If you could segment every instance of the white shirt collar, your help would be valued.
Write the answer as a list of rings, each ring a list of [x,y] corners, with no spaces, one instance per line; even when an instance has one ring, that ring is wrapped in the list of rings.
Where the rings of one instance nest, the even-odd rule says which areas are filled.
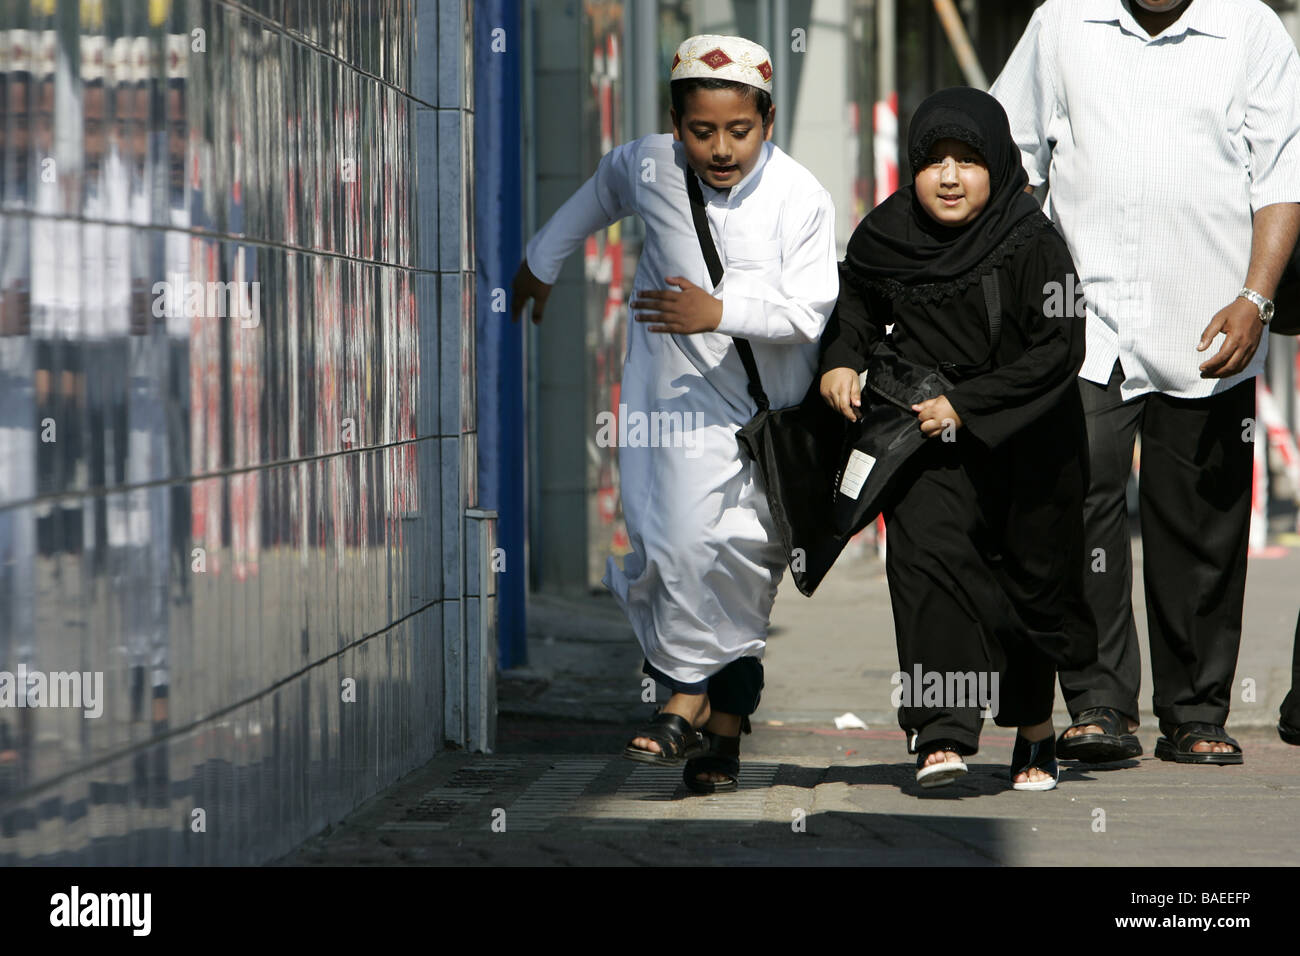
[[[1103,12],[1083,18],[1087,22],[1118,23],[1122,29],[1148,42],[1180,36],[1190,32],[1194,32],[1219,38],[1227,38],[1232,20],[1215,0],[1195,0],[1171,26],[1154,38],[1137,23],[1128,6],[1134,0],[1107,0],[1101,6],[1105,8]]]
[[[702,177],[698,177],[702,188],[702,194],[706,204],[718,199],[729,206],[734,206],[756,180],[775,148],[770,141],[764,141],[757,160],[750,172],[728,191],[716,189],[707,183]],[[682,151],[681,159],[683,164],[686,164],[684,149],[680,141],[674,141],[674,148]]]

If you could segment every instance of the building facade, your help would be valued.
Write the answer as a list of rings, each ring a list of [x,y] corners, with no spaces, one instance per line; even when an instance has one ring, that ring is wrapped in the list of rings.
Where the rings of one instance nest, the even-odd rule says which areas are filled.
[[[468,0],[72,2],[18,0],[0,6],[0,574],[0,864],[249,864],[275,858],[450,744],[489,750],[494,732],[495,612],[491,574],[494,518],[477,500],[473,206],[473,10]]]

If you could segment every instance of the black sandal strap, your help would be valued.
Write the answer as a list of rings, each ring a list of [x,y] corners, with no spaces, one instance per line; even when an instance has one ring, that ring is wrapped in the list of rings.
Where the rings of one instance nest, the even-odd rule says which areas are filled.
[[[1215,743],[1225,743],[1235,747],[1238,753],[1243,749],[1236,740],[1226,734],[1225,728],[1205,722],[1188,722],[1177,727],[1171,736],[1166,730],[1166,737],[1171,740],[1177,750],[1186,753],[1193,753],[1194,744],[1204,741]]]
[[[1056,742],[1054,733],[1043,740],[1031,742],[1017,734],[1011,760],[1011,776],[1014,777],[1031,769],[1036,769],[1050,773],[1056,758],[1055,746]]]
[[[929,742],[920,748],[917,752],[917,770],[925,766],[925,762],[931,754],[941,751],[952,752],[964,758],[965,754],[961,745],[953,740],[940,739]]]
[[[1090,708],[1082,711],[1072,723],[1071,728],[1093,725],[1101,727],[1105,736],[1119,737],[1125,732],[1123,721],[1117,709],[1105,706]]]
[[[738,780],[740,765],[738,757],[734,756],[728,756],[710,752],[711,753],[687,761],[684,771],[684,776],[689,777],[704,773],[717,773],[722,774],[734,780]]]
[[[659,712],[645,725],[634,732],[629,740],[629,747],[636,738],[647,738],[660,745],[662,755],[667,758],[674,758],[686,752],[688,739],[696,735],[697,731],[690,723],[679,715],[663,712]]]
[[[740,735],[732,737],[717,734],[702,729],[701,734],[709,748],[706,753],[688,760],[683,770],[683,780],[687,787],[695,792],[708,793],[731,790],[738,786],[740,767]],[[727,778],[727,783],[699,781],[698,775],[707,773],[721,774]]]
[[[701,732],[708,745],[708,754],[731,758],[738,758],[740,754],[740,736],[724,736],[705,730]]]

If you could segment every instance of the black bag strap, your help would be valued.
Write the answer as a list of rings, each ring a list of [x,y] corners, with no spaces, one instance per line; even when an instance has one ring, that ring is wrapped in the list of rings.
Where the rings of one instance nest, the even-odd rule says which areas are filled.
[[[688,167],[686,174],[687,187],[694,227],[712,282],[715,287],[721,282],[724,270],[709,229],[704,201],[698,181],[693,171]],[[749,379],[748,391],[760,411],[769,409],[769,402],[764,390],[751,346],[746,338],[732,336]]]
[[[1001,324],[1002,320],[1000,287],[997,280],[997,270],[982,277],[981,281],[987,310],[990,335],[990,348],[986,364],[991,362],[995,359],[1001,336]]]

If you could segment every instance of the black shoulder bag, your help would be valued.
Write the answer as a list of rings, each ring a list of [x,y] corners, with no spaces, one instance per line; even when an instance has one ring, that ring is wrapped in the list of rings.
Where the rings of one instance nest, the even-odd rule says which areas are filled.
[[[921,431],[912,406],[948,393],[955,385],[942,372],[959,370],[970,373],[992,369],[1001,339],[1001,300],[996,271],[980,278],[989,324],[989,351],[984,361],[974,366],[962,367],[946,363],[937,369],[925,368],[899,356],[887,342],[878,345],[868,360],[866,390],[872,394],[872,402],[865,406],[861,420],[849,426],[848,447],[834,493],[834,525],[836,533],[850,538],[876,518],[892,493],[897,475],[904,463],[929,442],[943,439],[927,438]]]
[[[1268,331],[1280,335],[1300,335],[1300,244],[1298,244],[1288,261],[1274,296],[1275,312],[1268,326]]]
[[[833,518],[834,490],[848,422],[821,399],[816,377],[801,404],[773,411],[763,388],[750,343],[745,338],[732,337],[749,379],[748,389],[757,406],[757,413],[737,434],[738,441],[756,465],[795,584],[803,594],[810,596],[841,553],[847,539],[835,534]],[[709,231],[702,194],[694,172],[688,170],[686,176],[694,227],[714,286],[721,282],[724,270]]]

